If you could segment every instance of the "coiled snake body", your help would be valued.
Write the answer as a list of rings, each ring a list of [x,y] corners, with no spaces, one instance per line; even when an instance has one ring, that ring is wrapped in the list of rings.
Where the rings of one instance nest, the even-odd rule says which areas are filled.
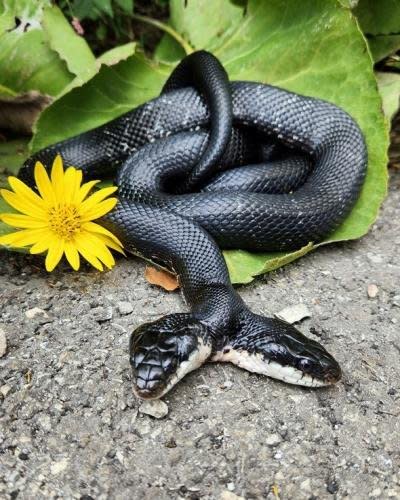
[[[187,373],[209,360],[230,361],[246,369],[292,383],[307,386],[321,386],[336,382],[341,376],[339,365],[321,345],[303,335],[292,326],[279,320],[256,315],[248,309],[230,283],[226,266],[219,247],[271,251],[294,250],[310,242],[319,242],[342,222],[356,201],[365,176],[367,159],[363,137],[358,127],[349,115],[332,104],[259,83],[229,82],[221,65],[211,54],[201,51],[188,56],[178,66],[165,85],[161,96],[98,128],[44,149],[29,159],[21,170],[20,178],[33,183],[33,165],[37,159],[50,166],[55,153],[60,153],[65,163],[82,169],[86,178],[99,178],[117,172],[116,180],[120,202],[112,213],[102,221],[122,239],[127,250],[167,266],[177,273],[191,313],[169,315],[140,327],[131,335],[130,354],[135,393],[141,398],[159,398]]]

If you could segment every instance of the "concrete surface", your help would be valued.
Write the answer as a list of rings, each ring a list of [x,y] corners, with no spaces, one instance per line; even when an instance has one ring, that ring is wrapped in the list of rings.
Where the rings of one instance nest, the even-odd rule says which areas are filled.
[[[240,290],[245,300],[256,312],[268,314],[301,302],[308,306],[313,316],[299,325],[302,331],[319,339],[340,360],[345,374],[343,382],[330,389],[307,390],[251,374],[229,365],[207,365],[189,376],[164,398],[170,413],[160,421],[138,411],[140,404],[131,391],[127,349],[130,330],[143,322],[184,307],[178,294],[168,294],[148,285],[143,278],[144,264],[138,260],[124,260],[111,272],[103,274],[88,270],[78,273],[61,270],[49,275],[43,270],[41,258],[2,253],[0,265],[0,327],[7,336],[7,352],[0,360],[0,498],[13,499],[59,498],[104,499],[212,499],[257,498],[330,499],[400,498],[400,268],[398,263],[400,243],[400,170],[392,174],[391,193],[372,232],[360,241],[325,248]],[[374,283],[379,289],[375,298],[368,298],[367,287]]]

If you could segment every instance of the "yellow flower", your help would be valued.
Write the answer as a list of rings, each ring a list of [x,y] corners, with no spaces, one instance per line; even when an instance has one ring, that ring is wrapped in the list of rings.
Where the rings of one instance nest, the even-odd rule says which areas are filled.
[[[114,266],[115,261],[109,247],[123,254],[122,244],[111,232],[93,221],[101,217],[113,209],[117,202],[117,198],[107,198],[118,189],[111,187],[101,189],[87,197],[89,193],[98,181],[91,181],[81,185],[83,172],[70,166],[64,173],[61,156],[54,159],[50,179],[42,163],[36,162],[34,175],[39,195],[16,177],[9,177],[8,181],[13,191],[4,189],[0,190],[2,198],[20,214],[6,213],[0,214],[0,220],[21,230],[0,237],[0,245],[19,247],[30,247],[30,254],[47,253],[45,262],[46,270],[50,272],[56,267],[64,254],[74,270],[78,270],[80,266],[80,255],[98,270],[103,271],[103,264],[109,269]]]

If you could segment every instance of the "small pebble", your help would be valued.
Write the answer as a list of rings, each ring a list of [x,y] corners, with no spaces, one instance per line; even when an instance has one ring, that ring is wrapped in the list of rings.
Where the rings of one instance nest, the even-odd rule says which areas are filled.
[[[60,460],[62,461],[55,462],[50,466],[50,470],[51,474],[56,475],[62,472],[67,468],[68,464],[68,460],[66,458],[64,459]]]
[[[113,315],[112,307],[111,306],[103,307],[99,306],[92,309],[93,318],[98,322],[100,323],[108,321],[112,319]]]
[[[4,356],[6,352],[7,348],[7,341],[5,332],[1,327],[0,329],[0,357]]]
[[[367,288],[367,293],[369,298],[375,298],[378,294],[379,290],[377,286],[378,285],[373,284],[369,284]]]
[[[277,434],[276,433],[269,435],[266,439],[266,441],[265,441],[268,446],[275,446],[279,444],[282,440],[280,436]]]
[[[289,306],[283,309],[277,313],[275,313],[275,317],[284,321],[291,324],[298,322],[307,317],[311,317],[311,314],[306,305],[302,303],[293,306]]]
[[[6,384],[0,387],[0,394],[5,398],[11,390],[11,387],[8,385]]]
[[[334,480],[332,480],[328,482],[326,487],[327,491],[331,494],[336,494],[339,489],[339,487],[336,481]]]
[[[245,497],[239,496],[228,490],[224,490],[221,494],[220,496],[220,500],[246,500],[243,498]]]
[[[166,403],[160,400],[149,400],[143,402],[139,409],[140,413],[146,414],[158,419],[164,418],[168,413],[168,407]]]
[[[126,301],[120,301],[122,302],[118,302],[117,305],[119,311],[121,315],[128,315],[132,313],[133,311],[133,307],[131,303]]]
[[[225,389],[229,389],[233,386],[233,382],[229,380],[225,380],[221,387],[221,388]]]
[[[306,479],[300,483],[300,489],[306,492],[310,492],[311,490],[311,483],[310,478],[308,478]]]
[[[25,315],[28,319],[32,319],[39,315],[41,315],[45,317],[48,317],[47,313],[42,309],[40,308],[36,307],[25,311]]]

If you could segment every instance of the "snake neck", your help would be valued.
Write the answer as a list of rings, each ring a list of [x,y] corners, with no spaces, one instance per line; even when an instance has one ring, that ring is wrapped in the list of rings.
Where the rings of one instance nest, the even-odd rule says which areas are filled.
[[[210,333],[210,337],[212,342],[214,352],[220,351],[232,338],[238,335],[239,331],[243,331],[246,324],[250,323],[249,318],[254,315],[247,307],[241,298],[229,282],[223,281],[218,281],[210,283],[209,281],[205,286],[200,287],[189,298],[186,294],[185,297],[191,308],[193,317],[205,325]]]

